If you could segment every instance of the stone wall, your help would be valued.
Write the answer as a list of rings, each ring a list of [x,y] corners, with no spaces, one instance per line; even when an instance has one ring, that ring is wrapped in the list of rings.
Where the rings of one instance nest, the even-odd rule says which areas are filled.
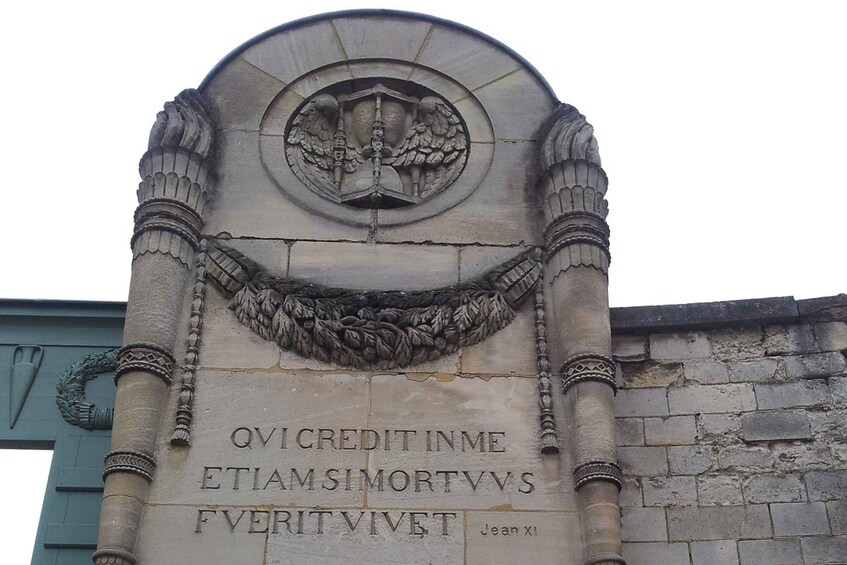
[[[847,563],[847,328],[845,321],[845,296],[810,301],[788,299],[615,310],[613,349],[621,387],[616,398],[619,456],[626,482],[621,496],[624,554],[629,565],[664,564],[722,565]]]

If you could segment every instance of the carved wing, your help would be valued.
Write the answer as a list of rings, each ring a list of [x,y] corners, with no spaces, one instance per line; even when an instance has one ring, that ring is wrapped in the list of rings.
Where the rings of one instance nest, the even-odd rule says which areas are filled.
[[[264,269],[236,251],[218,245],[209,249],[207,271],[214,284],[230,299],[229,306],[239,321],[264,339],[304,356],[343,366],[364,369],[390,369],[425,362],[453,352],[461,347],[477,343],[509,324],[514,317],[516,308],[533,290],[539,278],[540,264],[532,252],[522,254],[471,283],[428,291],[411,292],[393,291],[383,292],[328,288],[271,276]]]
[[[418,166],[449,166],[467,149],[467,136],[461,121],[442,99],[429,95],[421,100],[418,111],[418,123],[411,128],[398,148],[394,152],[393,166],[403,168]]]

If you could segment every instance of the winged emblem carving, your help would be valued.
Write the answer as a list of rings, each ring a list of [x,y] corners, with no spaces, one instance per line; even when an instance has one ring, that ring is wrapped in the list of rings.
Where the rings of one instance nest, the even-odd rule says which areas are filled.
[[[392,369],[426,362],[454,352],[461,347],[478,343],[510,323],[514,318],[516,309],[533,291],[542,271],[535,251],[526,252],[494,268],[484,276],[464,284],[423,291],[365,291],[325,287],[270,275],[265,269],[237,251],[214,243],[209,250],[206,267],[209,278],[224,295],[239,322],[264,339],[302,356],[341,366],[362,369]]]
[[[286,138],[286,157],[290,166],[305,184],[323,196],[348,205],[364,208],[389,208],[414,205],[437,194],[455,181],[464,167],[469,149],[467,131],[458,113],[443,99],[434,95],[426,95],[420,98],[391,89],[380,83],[368,88],[350,93],[321,93],[308,100],[291,120]]]

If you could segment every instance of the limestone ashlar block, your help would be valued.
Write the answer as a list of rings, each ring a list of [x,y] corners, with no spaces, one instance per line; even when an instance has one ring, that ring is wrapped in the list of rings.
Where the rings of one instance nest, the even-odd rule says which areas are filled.
[[[582,563],[581,555],[573,549],[581,545],[579,519],[576,514],[541,512],[482,512],[472,511],[467,513],[467,527],[466,531],[467,555],[466,563],[482,565],[513,565],[517,556],[524,555],[530,557],[533,562],[544,563],[562,563],[566,565],[577,565]]]
[[[746,473],[750,473],[773,470],[774,466],[774,455],[768,447],[754,446],[731,445],[720,450],[718,455],[721,470],[730,470]]]
[[[622,539],[626,542],[654,542],[668,541],[668,533],[664,508],[641,508],[633,507],[631,508],[621,508]]]
[[[668,448],[668,459],[671,473],[685,475],[697,475],[712,470],[716,467],[718,460],[713,447],[706,445],[698,445],[694,446],[672,446]]]
[[[645,439],[644,424],[642,418],[616,418],[616,445],[621,446],[639,446],[644,445]]]
[[[806,500],[806,491],[804,483],[799,474],[774,475],[763,474],[750,477],[744,483],[744,495],[747,502],[754,504],[763,503],[802,502]]]
[[[621,417],[669,416],[667,396],[667,391],[663,388],[647,388],[645,389],[624,389],[619,391],[615,397],[614,401],[616,416]]]
[[[811,442],[782,442],[774,444],[772,448],[775,459],[775,469],[782,472],[799,472],[833,468],[833,461],[829,446],[825,443]]]
[[[535,339],[535,315],[529,299],[518,311],[514,320],[506,327],[479,343],[462,349],[461,356],[461,373],[468,374],[497,375],[535,377],[538,372]]]
[[[625,475],[639,476],[658,475],[663,475],[667,473],[668,469],[668,464],[667,449],[664,447],[620,447],[618,450],[618,457],[622,470]]]
[[[845,499],[826,503],[827,513],[829,517],[831,530],[833,534],[847,534],[847,499]]]
[[[847,563],[847,536],[815,536],[800,538],[803,558],[805,563],[821,563],[834,564]]]
[[[767,358],[754,360],[730,362],[729,366],[730,376],[730,380],[734,382],[759,382],[771,380],[775,377],[779,363],[777,359]]]
[[[277,94],[285,87],[285,83],[250,64],[241,58],[237,58],[215,75],[203,91],[204,96],[214,109],[216,127],[223,129],[239,129],[253,131],[258,131],[265,110]],[[232,96],[231,92],[237,89],[239,96]]]
[[[760,410],[777,409],[820,405],[828,403],[831,399],[830,392],[824,380],[813,380],[771,384],[767,383],[755,383],[756,400]]]
[[[371,17],[342,17],[331,21],[347,59],[397,59],[412,62],[418,54],[433,26],[429,21],[416,21],[405,18],[382,17],[378,19]]]
[[[705,475],[697,477],[698,503],[702,506],[731,506],[744,504],[744,500],[742,490],[742,480],[741,476],[735,475]]]
[[[812,471],[805,474],[809,498],[812,501],[820,501],[841,500],[847,497],[847,470],[827,470],[825,471]]]
[[[773,521],[774,535],[780,537],[798,535],[817,535],[830,533],[825,503],[821,502],[812,502],[808,503],[784,503],[770,504],[771,516]]]
[[[842,375],[847,367],[847,362],[842,354],[838,352],[829,352],[818,354],[786,357],[784,360],[786,373],[789,378],[811,379]]]
[[[612,356],[617,361],[636,362],[645,360],[649,357],[648,348],[648,340],[647,336],[633,335],[620,335],[618,336],[612,336]]]
[[[668,401],[671,415],[682,414],[715,413],[736,412],[756,410],[756,401],[752,384],[737,384],[707,385],[696,385],[685,387],[672,388],[668,390]]]
[[[730,378],[726,364],[710,360],[693,360],[684,362],[684,373],[686,381],[693,381],[700,384],[715,384],[728,382]]]
[[[818,352],[818,347],[816,343],[815,336],[810,325],[806,324],[801,325],[781,326],[773,326],[765,328],[764,339],[764,344],[766,351],[766,355],[772,356],[777,355],[792,355]]]
[[[668,360],[701,359],[711,357],[712,352],[707,334],[703,332],[683,332],[685,333],[656,334],[650,335],[650,354],[653,359]]]
[[[843,351],[847,350],[847,322],[826,322],[813,325],[814,330],[820,350],[824,352],[831,351]]]
[[[667,509],[668,528],[671,541],[737,539],[755,539],[770,538],[772,534],[771,523],[767,505],[749,505],[743,506],[680,508]]]
[[[742,437],[747,442],[762,442],[796,440],[807,440],[812,438],[807,412],[796,410],[776,410],[774,411],[761,411],[742,414]]]
[[[718,540],[716,541],[710,541],[692,542],[690,545],[692,561],[692,565],[739,565],[739,560],[736,540]]]
[[[738,542],[738,547],[741,565],[794,565],[803,561],[799,539],[773,539],[771,540],[742,540]]]
[[[709,338],[714,356],[719,360],[726,361],[761,358],[766,356],[766,349],[764,345],[764,331],[760,328],[746,328],[744,329],[718,330],[711,332]]]
[[[672,507],[677,506],[691,506],[697,504],[697,491],[695,478],[691,476],[672,476],[670,477],[652,477],[646,478],[642,481],[644,501],[644,506]]]
[[[636,363],[621,363],[620,365],[623,375],[625,386],[634,388],[651,387],[666,387],[681,382],[683,375],[683,364],[676,362],[666,362],[644,361]]]
[[[628,565],[654,565],[658,564],[677,565],[687,565],[689,562],[689,549],[687,543],[657,543],[623,543],[623,557]]]
[[[644,422],[646,445],[683,445],[695,443],[697,430],[694,416],[675,416],[667,418],[646,418]]]

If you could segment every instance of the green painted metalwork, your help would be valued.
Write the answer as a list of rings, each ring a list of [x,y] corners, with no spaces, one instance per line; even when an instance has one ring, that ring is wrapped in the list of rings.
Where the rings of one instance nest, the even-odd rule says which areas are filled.
[[[0,300],[0,448],[53,449],[53,456],[32,559],[33,565],[90,565],[96,540],[103,486],[103,460],[109,449],[111,431],[101,429],[87,430],[66,422],[57,404],[57,384],[70,368],[88,356],[100,354],[121,344],[125,307],[122,303],[11,300]],[[114,385],[110,373],[99,377],[87,373],[83,400],[105,411],[114,405]],[[41,355],[40,360],[33,356],[38,350],[33,347],[23,348],[18,346],[39,346]]]

